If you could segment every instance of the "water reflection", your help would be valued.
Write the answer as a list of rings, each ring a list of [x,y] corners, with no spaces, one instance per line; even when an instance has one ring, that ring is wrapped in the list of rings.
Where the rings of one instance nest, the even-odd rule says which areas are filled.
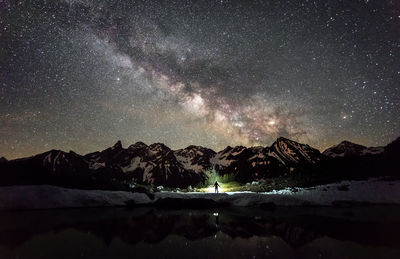
[[[230,208],[207,210],[160,210],[153,208],[139,208],[131,210],[120,209],[81,209],[14,212],[0,212],[0,258],[127,258],[236,258],[354,258],[355,256],[365,258],[400,258],[400,208],[392,206],[356,208],[280,208],[273,211],[245,208]]]

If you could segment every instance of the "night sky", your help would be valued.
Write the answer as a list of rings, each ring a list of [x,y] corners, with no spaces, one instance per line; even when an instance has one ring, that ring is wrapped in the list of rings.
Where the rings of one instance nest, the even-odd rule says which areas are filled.
[[[73,150],[81,154],[106,148],[121,140],[125,147],[138,141],[148,143],[161,142],[172,148],[182,148],[192,144],[210,147],[218,151],[229,145],[270,145],[277,137],[282,136],[323,149],[345,139],[369,146],[385,145],[400,135],[400,0],[379,0],[263,1],[122,1],[58,0],[34,1],[0,0],[0,155],[10,159],[34,154],[52,149]]]

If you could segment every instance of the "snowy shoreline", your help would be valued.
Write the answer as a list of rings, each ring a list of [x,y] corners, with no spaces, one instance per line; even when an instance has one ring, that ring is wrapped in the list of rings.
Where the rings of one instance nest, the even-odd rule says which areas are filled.
[[[134,205],[141,206],[153,206],[155,202],[159,202],[167,199],[171,202],[176,202],[179,207],[179,202],[187,202],[191,199],[196,203],[200,200],[228,206],[262,206],[267,204],[279,206],[331,206],[341,204],[400,204],[400,180],[388,181],[376,179],[361,181],[346,181],[307,188],[298,188],[294,191],[287,189],[265,193],[238,192],[232,193],[222,193],[218,194],[210,193],[195,193],[161,192],[154,193],[154,200],[150,199],[146,194],[120,191],[85,190],[71,189],[54,186],[45,185],[35,186],[14,186],[0,187],[0,210],[19,209],[41,209],[64,208],[107,207]]]

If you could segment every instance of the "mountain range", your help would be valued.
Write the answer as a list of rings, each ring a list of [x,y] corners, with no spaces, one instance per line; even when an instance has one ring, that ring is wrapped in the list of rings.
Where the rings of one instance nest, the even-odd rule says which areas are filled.
[[[125,149],[120,141],[110,148],[84,155],[80,155],[72,151],[68,152],[53,150],[33,156],[9,161],[4,157],[0,158],[0,185],[35,184],[52,184],[69,187],[88,188],[119,189],[122,185],[137,184],[185,188],[189,186],[194,186],[207,180],[210,171],[214,170],[218,175],[232,174],[236,180],[243,183],[277,177],[312,175],[317,178],[342,178],[396,175],[399,164],[397,160],[400,154],[400,138],[385,147],[366,147],[345,141],[322,152],[308,145],[280,137],[270,146],[243,147],[245,146],[228,147],[218,152],[205,147],[191,145],[183,149],[173,150],[161,143],[156,143],[149,145],[139,141]]]

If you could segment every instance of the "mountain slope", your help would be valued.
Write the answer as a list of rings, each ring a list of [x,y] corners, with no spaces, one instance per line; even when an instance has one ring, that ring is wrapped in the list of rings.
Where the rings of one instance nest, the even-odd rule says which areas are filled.
[[[162,143],[156,143],[148,146],[142,142],[138,142],[124,149],[119,141],[114,146],[105,150],[85,155],[90,163],[91,169],[96,170],[103,167],[109,167],[115,170],[120,170],[123,174],[124,181],[143,184],[162,185],[172,187],[182,187],[197,184],[206,178],[204,174],[196,174],[194,171],[184,167],[176,158],[174,152]]]
[[[216,170],[220,174],[234,174],[237,181],[245,182],[259,179],[268,178],[282,174],[284,174],[289,171],[274,157],[268,155],[268,149],[261,147],[252,147],[248,148],[241,146],[233,148],[229,147],[217,153],[211,160]]]
[[[370,155],[379,154],[384,152],[384,148],[382,147],[367,147],[347,141],[344,141],[334,146],[327,149],[323,152],[324,155],[330,157],[342,157],[357,156]]]
[[[212,168],[212,163],[211,165],[210,159],[215,156],[216,152],[210,149],[204,147],[191,145],[183,149],[175,150],[174,153],[178,161],[182,164],[184,168],[188,170],[192,170],[197,173],[204,174],[208,169]]]
[[[185,168],[177,159],[173,151],[163,144],[161,143],[156,143],[147,147],[144,156],[140,157],[140,164],[139,170],[143,173],[142,182],[146,184],[161,185],[173,187],[185,187],[189,185],[194,185],[199,183],[205,178],[204,175],[198,174],[192,170]]]
[[[248,181],[257,180],[279,176],[302,171],[321,160],[322,156],[319,151],[307,145],[301,144],[285,138],[279,138],[269,147],[264,147],[260,146],[247,148],[242,146],[232,147],[229,146],[225,149],[217,153],[211,160],[211,161],[218,173],[223,174],[234,174],[238,181]]]
[[[282,137],[279,137],[272,145],[269,149],[269,154],[275,157],[279,160],[285,165],[306,164],[314,164],[321,159],[321,155],[319,150],[313,148],[308,145],[299,143]]]
[[[64,182],[68,185],[74,186],[74,183],[83,182],[88,183],[89,179],[88,173],[89,169],[87,161],[81,156],[71,151],[68,153],[58,150],[52,150],[47,152],[40,154],[31,157],[13,160],[1,164],[0,184],[3,185],[41,183],[60,183]]]

